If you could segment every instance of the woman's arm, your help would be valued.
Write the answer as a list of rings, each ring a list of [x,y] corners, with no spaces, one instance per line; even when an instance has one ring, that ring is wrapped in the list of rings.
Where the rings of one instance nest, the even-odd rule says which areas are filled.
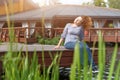
[[[55,46],[55,49],[60,48],[61,43],[62,43],[66,36],[68,31],[68,27],[69,23],[67,24],[66,25],[64,29],[62,34],[61,35],[61,39],[59,41],[57,46]]]
[[[64,39],[62,38],[61,38],[58,43],[56,47],[55,45],[55,49],[60,48],[60,46]]]

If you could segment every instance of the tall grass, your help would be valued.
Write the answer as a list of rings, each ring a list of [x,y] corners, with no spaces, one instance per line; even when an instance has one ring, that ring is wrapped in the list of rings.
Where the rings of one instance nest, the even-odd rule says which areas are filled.
[[[105,45],[103,41],[102,34],[100,31],[99,32],[98,37],[99,35],[98,40],[99,40],[98,47],[98,62],[99,72],[97,76],[98,80],[101,80],[103,78],[103,74],[105,65],[105,60],[106,62],[105,57],[105,53],[106,55],[105,50]]]
[[[8,53],[4,55],[3,62],[3,69],[5,74],[3,76],[3,80],[59,80],[59,65],[60,57],[62,54],[62,52],[58,53],[57,52],[54,58],[53,56],[53,60],[49,67],[46,67],[44,63],[44,50],[42,54],[43,56],[42,61],[43,59],[43,63],[42,65],[38,64],[38,57],[36,53],[36,51],[34,51],[33,56],[33,57],[28,56],[30,55],[26,50],[26,53],[22,53],[22,48],[21,51],[15,52],[11,52],[13,53],[8,52]],[[11,53],[12,55],[12,56],[10,55]]]
[[[39,67],[40,69],[40,67],[37,62],[38,58],[37,58],[36,54],[34,54],[31,61],[28,59],[28,55],[26,53],[26,56],[22,56],[21,53],[22,52],[17,53],[11,52],[13,53],[8,52],[4,57],[3,63],[3,67],[5,74],[3,79],[6,80],[34,80],[38,79],[39,80],[40,78],[39,74],[40,75],[39,69],[40,71]],[[9,56],[9,54],[12,54],[12,56]],[[13,54],[18,54],[16,56]]]
[[[119,61],[115,72],[115,67],[116,57],[118,49],[118,45],[117,42],[114,48],[114,50],[112,54],[112,59],[110,61],[110,65],[108,74],[107,78],[104,78],[105,73],[104,75],[106,63],[105,57],[106,59],[106,49],[105,44],[101,36],[102,34],[100,31],[98,35],[99,36],[98,39],[99,39],[98,48],[98,71],[99,71],[95,76],[92,71],[92,67],[90,66],[88,67],[87,57],[85,47],[84,49],[84,53],[82,54],[86,54],[84,56],[84,64],[83,69],[82,66],[79,64],[81,64],[80,61],[80,53],[79,44],[76,44],[75,49],[74,55],[73,58],[73,62],[71,66],[70,80],[114,80],[112,79],[116,80],[120,80],[120,61]],[[115,76],[112,75],[114,74]],[[82,69],[82,71],[80,70]]]

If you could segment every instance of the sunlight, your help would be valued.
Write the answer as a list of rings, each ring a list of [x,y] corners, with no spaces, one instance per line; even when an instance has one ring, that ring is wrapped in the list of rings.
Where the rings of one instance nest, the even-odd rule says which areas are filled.
[[[94,0],[68,0],[70,1],[64,0],[58,0],[63,4],[81,4],[85,2],[90,2]]]
[[[40,6],[43,6],[48,5],[48,0],[32,0],[32,1]]]
[[[62,3],[62,4],[81,4],[85,2],[93,2],[93,0],[70,0],[68,1],[68,0],[58,0],[58,3]],[[45,6],[45,5],[50,5],[50,3],[49,2],[51,2],[52,0],[32,0],[35,3],[39,4],[39,6]],[[54,1],[54,0],[53,0]]]

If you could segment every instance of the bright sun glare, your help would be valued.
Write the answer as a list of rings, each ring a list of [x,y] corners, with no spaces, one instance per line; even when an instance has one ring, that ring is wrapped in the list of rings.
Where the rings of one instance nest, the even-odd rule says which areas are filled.
[[[48,3],[45,3],[48,1],[46,0],[31,0],[35,3],[40,5],[38,6],[42,6]]]
[[[91,2],[93,0],[59,0],[60,3],[65,4],[82,4],[84,2]],[[34,3],[39,4],[39,6],[48,5],[49,4],[49,0],[33,0]]]
[[[93,2],[93,0],[59,0],[60,3],[65,4],[80,4],[88,2]],[[32,0],[32,1],[40,6],[49,5],[49,0]],[[106,2],[107,2],[107,0],[103,0]]]

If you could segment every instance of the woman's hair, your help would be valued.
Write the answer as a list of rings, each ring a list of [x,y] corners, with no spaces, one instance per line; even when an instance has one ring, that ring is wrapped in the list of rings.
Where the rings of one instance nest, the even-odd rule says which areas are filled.
[[[82,21],[81,25],[82,25],[84,29],[88,29],[92,27],[92,21],[91,17],[87,16],[80,16],[82,17]]]

